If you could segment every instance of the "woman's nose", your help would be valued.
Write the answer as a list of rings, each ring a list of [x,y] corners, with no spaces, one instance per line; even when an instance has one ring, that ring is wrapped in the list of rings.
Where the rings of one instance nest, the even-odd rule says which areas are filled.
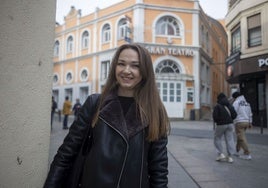
[[[131,68],[128,64],[127,66],[125,66],[124,72],[130,73],[131,72]]]

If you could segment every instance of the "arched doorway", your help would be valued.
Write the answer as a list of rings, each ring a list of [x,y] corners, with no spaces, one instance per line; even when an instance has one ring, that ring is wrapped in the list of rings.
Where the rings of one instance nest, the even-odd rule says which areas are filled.
[[[155,69],[157,86],[159,91],[160,96],[166,108],[169,117],[172,118],[183,118],[183,94],[184,82],[180,79],[181,77],[180,75],[181,71],[179,66],[176,62],[169,59],[165,60],[163,60],[157,65]]]

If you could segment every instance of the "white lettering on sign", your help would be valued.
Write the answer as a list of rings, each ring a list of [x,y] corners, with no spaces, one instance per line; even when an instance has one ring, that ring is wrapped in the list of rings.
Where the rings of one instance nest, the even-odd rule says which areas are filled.
[[[264,59],[258,59],[259,67],[268,66],[268,58]]]
[[[194,54],[192,50],[191,49],[183,48],[168,48],[168,53],[172,55],[187,56],[194,56]]]
[[[161,47],[152,47],[146,46],[146,49],[150,52],[148,53],[155,54],[165,54],[165,50],[166,52],[165,48]]]
[[[192,49],[186,48],[168,48],[160,47],[146,46],[146,49],[150,52],[148,53],[160,55],[168,53],[169,55],[180,56],[194,56],[194,51]]]

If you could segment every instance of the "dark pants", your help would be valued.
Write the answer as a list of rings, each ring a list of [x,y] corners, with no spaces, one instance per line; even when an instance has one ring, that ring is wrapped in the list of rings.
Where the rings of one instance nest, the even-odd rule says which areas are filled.
[[[54,111],[51,111],[51,129],[52,127],[54,116]]]
[[[63,125],[63,129],[67,129],[68,127],[68,116],[70,115],[64,115]]]

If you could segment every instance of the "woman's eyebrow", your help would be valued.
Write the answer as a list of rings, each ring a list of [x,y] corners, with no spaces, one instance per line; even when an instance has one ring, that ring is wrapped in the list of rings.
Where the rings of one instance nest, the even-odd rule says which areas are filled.
[[[140,64],[139,63],[141,62],[139,61],[130,61],[130,63]],[[118,62],[128,62],[126,60],[122,59],[118,59]]]

